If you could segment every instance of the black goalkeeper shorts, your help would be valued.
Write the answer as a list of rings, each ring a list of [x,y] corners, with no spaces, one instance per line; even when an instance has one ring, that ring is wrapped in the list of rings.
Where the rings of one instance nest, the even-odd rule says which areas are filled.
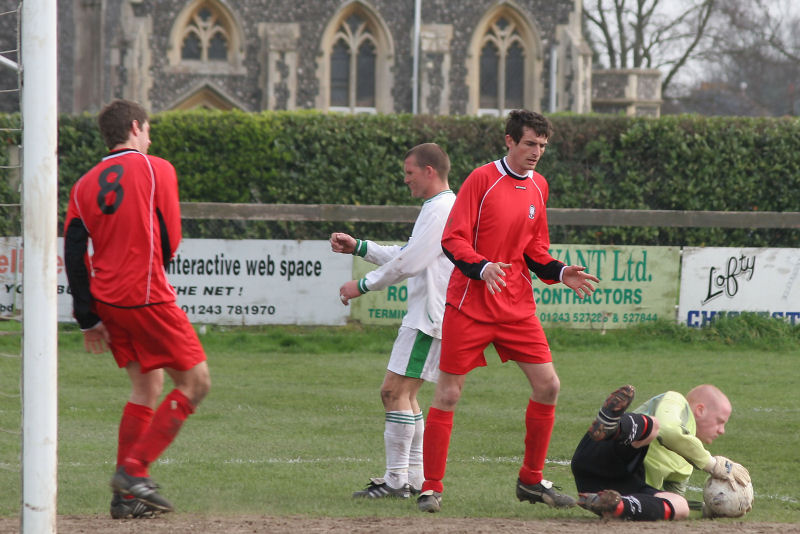
[[[646,484],[644,459],[649,447],[634,448],[621,442],[613,441],[593,441],[587,432],[577,447],[571,462],[571,468],[578,492],[582,493],[587,492],[595,493],[604,490],[613,489],[624,495],[643,493],[652,495],[660,491]]]

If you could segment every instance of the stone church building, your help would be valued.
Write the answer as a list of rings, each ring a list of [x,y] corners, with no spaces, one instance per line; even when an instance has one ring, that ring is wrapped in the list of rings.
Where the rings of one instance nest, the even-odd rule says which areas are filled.
[[[137,101],[153,112],[201,107],[250,111],[311,109],[346,112],[504,115],[507,110],[522,107],[547,113],[560,111],[591,112],[593,99],[591,51],[582,33],[582,0],[58,0],[59,109],[62,113],[94,112],[117,96]],[[614,98],[605,102],[617,112],[626,110],[624,99]],[[6,37],[14,33],[7,17],[0,19],[0,31]],[[17,95],[0,94],[0,111],[10,111],[8,99]],[[626,92],[627,82],[615,85]]]
[[[112,98],[121,97],[139,101],[152,111],[201,107],[250,111],[310,109],[352,112],[455,114],[502,114],[505,110],[524,107],[545,112],[560,111],[589,112],[591,93],[591,53],[581,32],[581,0],[59,0],[59,104],[61,112],[95,111]]]

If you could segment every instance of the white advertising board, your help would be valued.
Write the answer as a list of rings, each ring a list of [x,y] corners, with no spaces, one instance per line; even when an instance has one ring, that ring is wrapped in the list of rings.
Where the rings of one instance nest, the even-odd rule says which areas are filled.
[[[754,312],[784,319],[792,324],[800,324],[800,249],[790,248],[703,248],[687,247],[683,249],[679,305],[679,322],[696,327],[707,325],[718,315],[737,315],[743,312]]]
[[[347,319],[350,309],[342,305],[338,297],[338,286],[351,278],[353,257],[349,255],[333,254],[327,241],[185,239],[182,243],[168,269],[168,279],[177,291],[177,303],[187,314],[191,322],[234,325],[289,324],[342,325]],[[22,306],[22,267],[23,255],[20,237],[0,238],[0,316],[17,315]],[[63,239],[58,239],[58,317],[60,321],[71,321],[71,300],[63,262]]]
[[[338,290],[342,282],[350,279],[352,268],[352,256],[332,253],[329,241],[187,239],[182,242],[168,270],[168,278],[178,294],[178,304],[194,323],[233,324],[241,325],[274,324],[345,325],[350,310],[339,301]]]

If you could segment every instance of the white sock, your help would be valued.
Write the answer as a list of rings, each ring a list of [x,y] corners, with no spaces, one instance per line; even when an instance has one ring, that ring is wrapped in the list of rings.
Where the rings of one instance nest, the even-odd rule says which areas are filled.
[[[415,430],[409,453],[409,460],[408,481],[415,489],[419,490],[425,480],[423,466],[423,440],[425,424],[422,412],[414,415]]]
[[[415,431],[414,416],[411,410],[391,411],[385,413],[385,430],[384,435],[386,454],[386,472],[383,478],[390,487],[397,489],[408,483],[409,467],[409,452]]]

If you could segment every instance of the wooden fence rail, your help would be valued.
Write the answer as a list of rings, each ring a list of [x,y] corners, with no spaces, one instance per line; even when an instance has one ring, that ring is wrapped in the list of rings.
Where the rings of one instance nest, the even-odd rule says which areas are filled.
[[[548,221],[549,225],[578,226],[674,227],[762,228],[779,228],[800,229],[800,212],[740,212],[661,210],[636,210],[548,208]],[[185,202],[181,204],[182,219],[266,220],[281,221],[326,221],[414,223],[420,210],[420,206],[395,206],[316,204],[252,204]]]

